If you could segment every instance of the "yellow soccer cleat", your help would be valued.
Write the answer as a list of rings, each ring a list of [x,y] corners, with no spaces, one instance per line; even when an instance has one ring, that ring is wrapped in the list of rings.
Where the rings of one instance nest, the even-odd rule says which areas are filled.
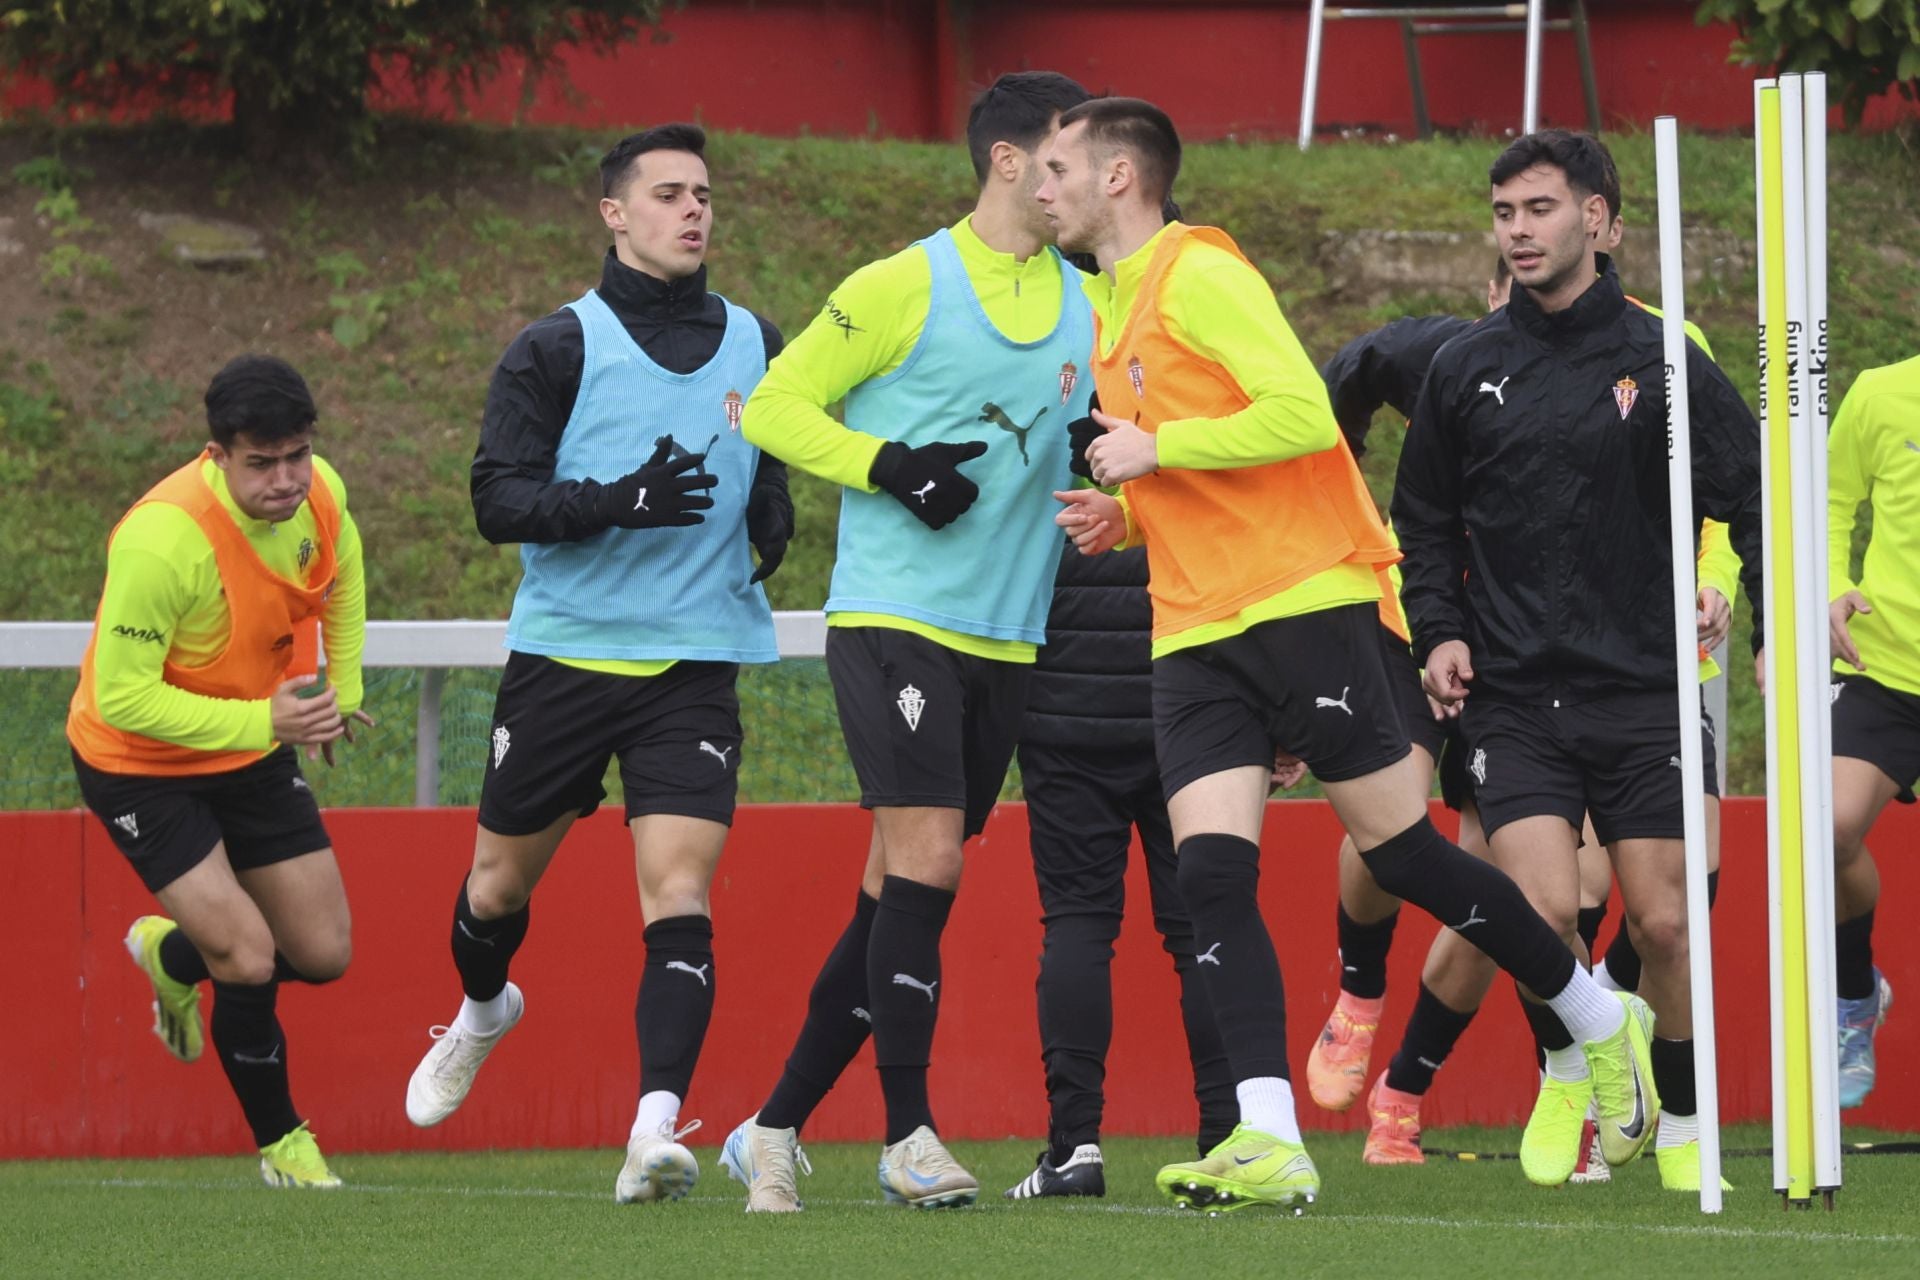
[[[184,1062],[191,1063],[200,1057],[204,1047],[203,1034],[198,1011],[200,993],[197,986],[181,983],[167,975],[160,961],[159,950],[162,939],[179,928],[175,921],[156,915],[138,917],[123,940],[128,953],[148,979],[153,991],[154,1033],[172,1055]]]
[[[1592,1073],[1592,1092],[1598,1114],[1597,1127],[1603,1155],[1607,1164],[1617,1167],[1637,1157],[1655,1133],[1660,1109],[1659,1095],[1652,1076],[1650,1050],[1653,1017],[1647,1005],[1636,996],[1618,992],[1625,1015],[1622,1028],[1602,1040],[1589,1042],[1583,1047]]]
[[[261,1148],[261,1171],[263,1179],[271,1188],[336,1189],[342,1185],[341,1180],[331,1173],[307,1124],[302,1124],[271,1145]]]
[[[1679,1145],[1657,1148],[1655,1153],[1663,1190],[1698,1193],[1702,1186],[1700,1163],[1700,1146],[1697,1139]],[[1723,1176],[1720,1181],[1721,1191],[1733,1191],[1732,1185]]]
[[[1260,1204],[1289,1210],[1298,1217],[1317,1200],[1321,1188],[1318,1172],[1302,1144],[1284,1141],[1242,1124],[1202,1159],[1165,1165],[1156,1176],[1156,1186],[1180,1208],[1204,1210],[1210,1215]]]
[[[1565,1184],[1575,1171],[1580,1159],[1583,1127],[1591,1094],[1591,1080],[1569,1082],[1547,1077],[1543,1082],[1533,1110],[1523,1133],[1520,1149],[1522,1169],[1529,1181],[1541,1186],[1557,1187]]]
[[[1361,999],[1343,991],[1308,1056],[1307,1075],[1310,1095],[1319,1107],[1341,1113],[1351,1107],[1365,1087],[1372,1049],[1383,1011],[1384,999]]]

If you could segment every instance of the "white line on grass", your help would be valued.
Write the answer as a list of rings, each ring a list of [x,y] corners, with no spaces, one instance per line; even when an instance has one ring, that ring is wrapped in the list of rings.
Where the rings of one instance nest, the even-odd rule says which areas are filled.
[[[1358,1224],[1465,1230],[1520,1229],[1547,1231],[1604,1231],[1612,1228],[1606,1224],[1528,1220],[1457,1219],[1434,1216],[1319,1211],[1302,1220],[1324,1219],[1333,1224]],[[1912,1245],[1920,1243],[1920,1236],[1888,1233],[1857,1234],[1823,1231],[1772,1231],[1746,1227],[1705,1224],[1693,1225],[1639,1223],[1632,1230],[1664,1236]],[[611,1201],[606,1193],[527,1187],[456,1187],[351,1183],[338,1190],[366,1194],[410,1194],[464,1198],[494,1198]],[[200,1191],[251,1190],[257,1185],[248,1179],[189,1181],[161,1179],[115,1178],[96,1180],[63,1180],[55,1185],[109,1189],[136,1189]],[[1164,1206],[1069,1203],[1059,1206],[1070,1211],[1142,1216],[1201,1217],[1199,1212]],[[884,1207],[883,1200],[807,1197],[809,1204],[840,1207]],[[718,1203],[733,1197],[694,1196],[695,1202]]]

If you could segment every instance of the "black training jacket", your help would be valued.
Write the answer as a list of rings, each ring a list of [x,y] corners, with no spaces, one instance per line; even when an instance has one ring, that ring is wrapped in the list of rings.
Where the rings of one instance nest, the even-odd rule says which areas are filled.
[[[1151,751],[1153,747],[1151,691],[1151,604],[1147,593],[1148,569],[1144,546],[1085,557],[1067,541],[1056,579],[1045,644],[1038,654],[1022,736],[1023,743],[1040,746]]]
[[[600,484],[595,480],[554,481],[553,472],[560,438],[573,410],[582,377],[585,349],[579,319],[564,307],[527,326],[514,339],[494,370],[487,397],[479,443],[470,473],[472,499],[478,531],[493,543],[574,541],[593,536],[608,527],[592,515]],[[694,372],[715,356],[725,332],[726,315],[723,301],[706,290],[706,269],[671,283],[627,267],[608,250],[598,292],[635,341],[657,364],[679,375]],[[762,452],[755,475],[754,492],[768,491],[791,514],[785,464]],[[772,324],[759,317],[769,363],[783,349],[783,337]],[[642,466],[654,449],[652,432],[637,441],[632,467]]]
[[[1404,554],[1402,596],[1422,660],[1440,643],[1461,638],[1470,646],[1475,690],[1520,701],[1580,700],[1616,692],[1673,688],[1675,679],[1662,321],[1626,301],[1611,263],[1602,255],[1600,277],[1570,308],[1549,316],[1519,287],[1509,304],[1442,348],[1431,365],[1403,449],[1390,510]],[[1762,642],[1760,436],[1755,418],[1720,369],[1691,342],[1688,351],[1695,515],[1727,522],[1752,607],[1756,650]]]
[[[1355,458],[1365,454],[1365,438],[1377,409],[1389,405],[1404,418],[1411,419],[1418,395],[1434,356],[1444,344],[1473,327],[1477,321],[1446,315],[1400,318],[1346,343],[1322,369],[1334,414]]]

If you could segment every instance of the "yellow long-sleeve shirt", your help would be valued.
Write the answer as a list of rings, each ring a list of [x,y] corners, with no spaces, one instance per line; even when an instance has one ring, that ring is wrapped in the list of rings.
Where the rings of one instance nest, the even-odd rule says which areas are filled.
[[[873,492],[868,473],[884,439],[845,427],[827,411],[857,385],[893,372],[911,355],[923,332],[931,300],[931,266],[924,251],[911,247],[861,268],[841,283],[809,326],[772,363],[745,406],[741,429],[749,442],[784,461],[841,486]],[[971,226],[971,214],[949,229],[967,277],[989,321],[1010,340],[1027,344],[1044,338],[1059,323],[1062,281],[1051,254],[1039,253],[1022,260],[989,248]],[[827,618],[831,626],[880,626],[915,632],[960,652],[1007,661],[1033,662],[1037,647],[1027,642],[981,638],[894,615],[837,611]]]
[[[1893,690],[1920,695],[1920,360],[1919,356],[1894,365],[1862,371],[1835,416],[1829,438],[1829,488],[1828,503],[1830,592],[1836,598],[1850,590],[1860,590],[1874,612],[1854,615],[1847,624],[1869,677]],[[1852,539],[1859,503],[1871,503],[1872,524],[1861,576],[1856,582],[1850,572]],[[1851,664],[1836,660],[1836,672],[1853,672]]]
[[[1224,249],[1190,237],[1163,278],[1157,299],[1140,298],[1140,287],[1165,229],[1114,266],[1111,286],[1104,296],[1091,290],[1095,306],[1102,309],[1102,354],[1111,353],[1134,305],[1157,305],[1169,334],[1197,354],[1224,367],[1251,402],[1244,408],[1223,418],[1170,420],[1157,425],[1156,440],[1160,467],[1211,470],[1254,466],[1303,456],[1335,447],[1340,437],[1322,378],[1283,316],[1265,279]],[[1369,566],[1339,564],[1223,619],[1156,639],[1152,650],[1155,657],[1240,634],[1260,622],[1380,599],[1380,584]],[[1128,543],[1139,541],[1139,529],[1128,509]]]
[[[135,508],[120,525],[110,546],[93,658],[95,694],[101,716],[113,727],[195,750],[267,750],[273,747],[270,700],[215,699],[166,683],[164,666],[204,667],[225,650],[232,624],[213,547],[191,515],[170,503],[150,502]],[[363,699],[365,585],[360,534],[348,510],[344,485],[332,467],[316,455],[312,465],[330,487],[340,511],[334,587],[322,615],[327,673],[343,716],[359,708]],[[311,553],[318,528],[310,504],[303,503],[293,517],[277,524],[249,517],[234,503],[223,472],[210,460],[202,463],[202,475],[269,570],[304,585],[319,559]]]

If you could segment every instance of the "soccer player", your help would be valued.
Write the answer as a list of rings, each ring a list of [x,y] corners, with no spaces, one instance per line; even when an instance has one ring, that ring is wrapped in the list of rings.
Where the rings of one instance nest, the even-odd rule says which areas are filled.
[[[349,909],[334,852],[294,747],[333,762],[334,744],[373,720],[361,707],[365,600],[361,541],[339,475],[313,453],[317,412],[306,382],[289,364],[268,355],[243,355],[219,370],[204,395],[211,441],[200,455],[155,485],[124,516],[109,537],[106,580],[66,726],[82,796],[166,914],[136,919],[124,943],[153,988],[154,1033],[173,1056],[191,1063],[203,1053],[199,983],[212,981],[212,1044],[260,1151],[262,1176],[270,1187],[339,1187],[290,1094],[288,1045],[275,1011],[281,982],[328,983],[345,972],[351,949]],[[316,634],[324,627],[326,681],[318,688]]]
[[[1061,493],[1060,522],[1089,555],[1137,540],[1148,548],[1153,615],[1155,740],[1178,852],[1178,882],[1189,909],[1240,1105],[1241,1125],[1202,1160],[1168,1165],[1155,1181],[1177,1204],[1233,1209],[1253,1202],[1302,1208],[1319,1194],[1319,1176],[1301,1141],[1288,1077],[1281,973],[1257,900],[1261,820],[1275,764],[1295,756],[1316,774],[1379,884],[1465,932],[1580,1026],[1595,1065],[1609,1159],[1630,1159],[1651,1135],[1651,1087],[1634,1045],[1639,1025],[1575,963],[1573,955],[1505,877],[1443,839],[1432,826],[1381,645],[1378,570],[1395,561],[1392,545],[1332,417],[1323,384],[1281,316],[1270,289],[1222,231],[1159,221],[1160,203],[1179,171],[1179,138],[1163,111],[1137,99],[1097,99],[1067,112],[1047,157],[1049,176],[1038,192],[1066,248],[1092,251],[1113,287],[1093,360],[1104,432],[1084,448],[1096,483],[1125,485],[1124,502],[1089,490]]]
[[[1054,72],[1004,74],[973,102],[966,135],[979,191],[973,211],[957,223],[849,276],[775,366],[748,405],[745,430],[764,449],[844,487],[836,559],[828,601],[827,661],[845,740],[875,827],[851,920],[821,967],[797,1041],[770,1097],[727,1141],[721,1160],[749,1188],[748,1211],[796,1211],[797,1132],[871,1033],[887,1116],[877,1177],[888,1200],[923,1208],[971,1204],[979,1185],[940,1142],[927,1093],[927,1067],[941,998],[940,940],[960,878],[965,840],[981,831],[996,801],[1021,726],[1035,651],[1043,640],[1058,544],[1048,494],[1069,482],[1067,423],[1086,414],[1092,315],[1077,272],[1058,256],[1033,195],[1042,177],[1036,151],[1052,136],[1059,113],[1086,98],[1080,85]],[[844,427],[825,410],[845,397]]]
[[[618,759],[635,856],[645,955],[634,1014],[641,1064],[638,1108],[614,1191],[617,1203],[679,1200],[697,1181],[698,1163],[680,1140],[699,1124],[678,1124],[713,1008],[716,980],[709,889],[733,815],[743,738],[736,687],[739,665],[778,659],[772,616],[760,582],[778,566],[794,527],[784,468],[742,438],[739,412],[782,342],[771,324],[708,290],[704,262],[714,221],[703,131],[692,124],[666,124],[622,139],[602,158],[600,216],[614,238],[596,288],[521,331],[493,373],[471,477],[476,525],[492,543],[520,542],[523,571],[505,640],[510,652],[496,703],[472,866],[454,903],[450,947],[466,998],[410,1078],[405,1108],[415,1125],[437,1125],[462,1105],[486,1056],[523,1015],[525,1001],[508,968],[528,929],[530,896],[573,822],[598,808],[610,758]]]
[[[1889,801],[1911,804],[1920,774],[1920,590],[1914,575],[1920,527],[1912,515],[1920,484],[1920,356],[1890,366],[1862,371],[1840,407],[1829,440],[1830,627],[1835,670],[1832,709],[1837,985],[1840,1031],[1840,1097],[1843,1108],[1863,1105],[1875,1081],[1874,1035],[1892,1002],[1892,987],[1872,962],[1872,929],[1880,888],[1878,869],[1864,839]],[[1851,550],[1859,503],[1871,502],[1871,534],[1860,579],[1851,577]]]
[[[1674,682],[1666,502],[1664,378],[1660,322],[1626,300],[1610,264],[1595,255],[1606,217],[1604,147],[1587,135],[1552,129],[1514,141],[1490,169],[1495,232],[1517,285],[1507,306],[1441,350],[1428,372],[1402,456],[1391,509],[1404,551],[1405,598],[1433,697],[1463,706],[1477,800],[1495,861],[1570,938],[1578,904],[1576,851],[1585,812],[1609,851],[1645,963],[1640,989],[1659,1021],[1651,1062],[1668,1110],[1658,1129],[1663,1186],[1699,1189]],[[1760,628],[1758,426],[1723,374],[1696,346],[1689,349],[1696,507],[1730,526]],[[1595,1088],[1559,1016],[1529,1001],[1528,1014],[1546,1051],[1546,1080],[1522,1141],[1522,1165],[1534,1182],[1561,1183],[1577,1163],[1582,1119]]]

